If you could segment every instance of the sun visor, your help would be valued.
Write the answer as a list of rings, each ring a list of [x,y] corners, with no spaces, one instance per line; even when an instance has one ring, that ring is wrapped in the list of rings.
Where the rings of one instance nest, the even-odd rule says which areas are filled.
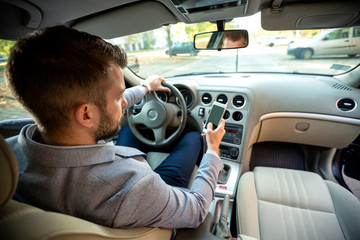
[[[199,22],[216,20],[223,19],[230,19],[241,16],[245,16],[247,10],[248,4],[248,0],[201,0],[203,1],[195,0],[170,0],[178,10],[184,17],[184,18],[189,20],[189,22]]]
[[[73,28],[99,36],[106,39],[123,36],[131,34],[154,29],[162,26],[166,24],[172,24],[178,22],[172,14],[163,4],[156,2],[140,2],[126,6],[97,15],[86,18],[72,25]]]
[[[26,1],[19,0],[15,1],[9,0],[2,0],[0,3],[0,18],[1,22],[0,33],[0,38],[9,39],[17,39],[19,36],[27,34],[33,31],[39,27],[43,18],[41,11],[34,5]],[[7,30],[11,28],[11,31]]]
[[[352,2],[346,2],[340,1],[338,2],[316,3],[301,4],[285,5],[278,8],[266,8],[261,11],[261,20],[262,28],[266,30],[289,30],[323,28],[329,28],[348,27],[353,26],[359,23],[360,17],[359,13],[360,11],[360,6],[356,1]]]

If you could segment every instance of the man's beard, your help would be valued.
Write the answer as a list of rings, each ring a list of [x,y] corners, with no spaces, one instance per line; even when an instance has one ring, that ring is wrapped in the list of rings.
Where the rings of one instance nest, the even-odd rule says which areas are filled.
[[[120,121],[118,124],[114,124],[114,122],[108,114],[104,110],[100,110],[100,121],[99,126],[95,133],[95,137],[96,141],[103,140],[111,138],[119,133],[120,129]]]

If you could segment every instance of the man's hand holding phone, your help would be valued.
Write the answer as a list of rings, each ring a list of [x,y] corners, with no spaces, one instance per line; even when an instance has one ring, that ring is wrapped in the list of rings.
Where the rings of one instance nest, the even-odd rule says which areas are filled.
[[[206,136],[207,148],[212,150],[219,154],[219,147],[222,139],[225,133],[225,120],[223,119],[222,118],[219,124],[215,130],[213,130],[213,125],[210,121],[207,125],[207,127],[202,135],[202,136]]]
[[[208,117],[205,123],[205,127],[207,130],[208,126],[207,128],[208,123],[212,122],[213,129],[215,129],[218,125],[219,124],[221,119],[222,119],[223,115],[226,110],[226,105],[218,102],[214,102],[211,109]]]

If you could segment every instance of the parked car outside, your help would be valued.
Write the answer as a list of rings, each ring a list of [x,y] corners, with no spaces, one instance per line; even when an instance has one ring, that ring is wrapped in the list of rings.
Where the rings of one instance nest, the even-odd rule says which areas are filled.
[[[176,56],[178,54],[189,54],[192,56],[197,56],[199,52],[199,50],[196,50],[193,45],[193,42],[181,42],[179,43],[175,43],[171,48],[171,54],[172,56]],[[169,50],[166,50],[166,54],[169,55],[170,55]]]
[[[312,38],[293,42],[294,43],[289,44],[288,51],[288,55],[292,55],[299,59],[308,59],[313,56],[328,55],[347,55],[350,57],[354,57],[360,53],[360,27],[354,27],[350,28],[334,29],[326,30],[313,36]]]
[[[261,37],[258,41],[259,44],[271,47],[276,46],[286,46],[293,41],[292,38],[285,36],[281,36],[275,35],[277,36],[269,36]]]

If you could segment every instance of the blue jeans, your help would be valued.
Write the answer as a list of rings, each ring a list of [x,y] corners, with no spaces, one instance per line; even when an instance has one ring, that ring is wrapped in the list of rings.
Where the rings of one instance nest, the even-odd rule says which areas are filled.
[[[202,147],[203,142],[202,137],[200,133],[195,131],[184,134],[185,135],[170,154],[154,171],[160,175],[160,176],[168,185],[187,188],[187,187],[194,168],[199,158],[202,153],[203,145]],[[129,126],[123,127],[118,136],[118,139],[116,145],[123,146],[131,147],[135,148],[140,149],[140,145],[138,140],[132,133]]]

